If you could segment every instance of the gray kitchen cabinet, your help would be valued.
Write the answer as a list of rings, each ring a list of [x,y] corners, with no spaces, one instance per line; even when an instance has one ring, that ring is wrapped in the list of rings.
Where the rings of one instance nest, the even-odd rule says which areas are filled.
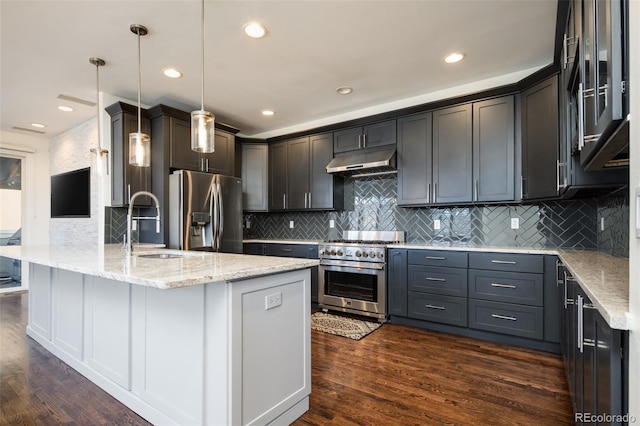
[[[269,176],[270,210],[293,210],[297,211],[308,210],[330,210],[343,208],[343,181],[341,177],[327,174],[325,166],[333,159],[333,140],[331,132],[276,143],[269,146]]]
[[[230,176],[235,176],[235,135],[231,133],[218,129],[215,129],[215,150],[213,153],[203,154],[205,165],[204,171],[211,173],[220,174]]]
[[[424,113],[398,119],[397,124],[398,137],[397,142],[397,161],[398,165],[397,182],[397,205],[402,206],[422,205],[431,204],[432,198],[432,113]]]
[[[559,193],[558,166],[559,129],[558,106],[558,76],[554,75],[524,91],[521,96],[521,110],[522,114],[521,123],[522,145],[522,193],[523,199],[540,199],[557,197]]]
[[[395,316],[406,317],[408,312],[408,290],[407,267],[407,249],[396,249],[390,248],[387,253],[388,265],[388,271],[387,275],[388,285],[388,311],[390,315]]]
[[[472,104],[465,104],[444,109],[433,111],[433,190],[435,203],[446,204],[465,203],[472,202]]]
[[[140,167],[129,164],[129,133],[137,132],[138,126],[137,116],[138,112],[137,107],[121,102],[117,102],[105,108],[111,118],[111,154],[112,158],[111,177],[111,207],[117,207],[128,206],[130,198],[133,194],[139,191],[151,191],[152,178],[151,171],[152,167]],[[146,110],[141,111],[141,128],[142,132],[150,134],[150,123],[148,119]],[[151,206],[152,200],[146,196],[136,197],[135,206]]]
[[[243,252],[244,254],[299,258],[318,259],[318,248],[317,244],[277,243],[243,243]],[[318,303],[318,266],[311,267],[311,303]]]
[[[515,153],[514,96],[508,96],[499,98],[473,103],[473,201],[481,202],[490,201],[511,201],[515,199],[514,187],[515,183]]]
[[[241,148],[242,154],[242,174],[241,174],[243,190],[243,210],[249,212],[263,212],[268,211],[268,172],[268,158],[269,150],[267,144],[243,143]]]
[[[387,121],[375,123],[364,126],[353,127],[338,131],[333,134],[334,153],[346,152],[361,149],[378,147],[388,145],[396,145],[396,120],[389,120]]]

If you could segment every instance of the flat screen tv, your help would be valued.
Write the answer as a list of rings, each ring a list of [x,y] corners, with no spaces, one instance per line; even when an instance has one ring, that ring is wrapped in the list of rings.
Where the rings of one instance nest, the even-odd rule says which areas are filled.
[[[90,217],[90,167],[69,172],[51,176],[51,218],[75,218]]]

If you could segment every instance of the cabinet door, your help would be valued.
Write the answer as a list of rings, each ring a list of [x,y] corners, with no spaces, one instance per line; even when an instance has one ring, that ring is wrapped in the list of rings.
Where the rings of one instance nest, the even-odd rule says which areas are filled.
[[[522,107],[523,193],[523,199],[553,198],[557,196],[559,188],[558,173],[559,130],[558,125],[558,95],[557,76],[553,76],[523,92],[521,97]]]
[[[242,171],[243,201],[243,207],[244,211],[268,211],[268,145],[264,144],[242,144]]]
[[[600,416],[612,415],[615,416],[621,416],[627,412],[623,406],[623,386],[621,349],[622,345],[621,338],[621,330],[612,330],[599,313],[596,313],[594,326],[595,330],[595,339],[594,380],[595,384],[594,405],[594,413]]]
[[[388,281],[389,313],[391,315],[406,317],[408,314],[408,291],[407,268],[407,251],[402,249],[388,249],[388,256],[389,263],[388,268]]]
[[[210,173],[222,174],[229,176],[234,176],[235,172],[234,168],[235,164],[235,136],[232,134],[218,130],[215,130],[215,152],[204,155],[206,170]]]
[[[244,254],[255,255],[266,255],[266,244],[260,243],[243,243],[243,252]]]
[[[151,167],[140,167],[129,164],[129,133],[137,131],[138,124],[137,119],[137,115],[122,112],[113,115],[111,121],[113,164],[112,177],[112,206],[128,206],[130,198],[133,194],[139,191],[151,191]],[[148,196],[136,197],[135,206],[150,206],[152,202]],[[150,124],[148,119],[142,118],[141,127],[142,132],[149,134]]]
[[[425,113],[404,118],[397,120],[397,154],[398,170],[397,179],[398,197],[397,202],[399,206],[422,205],[431,203],[432,171],[431,155],[432,151],[432,113]]]
[[[503,201],[514,200],[515,195],[514,190],[514,167],[515,163],[514,152],[515,145],[514,110],[513,96],[506,97],[479,102],[473,104],[473,169],[474,201]]]
[[[333,175],[326,173],[326,167],[333,157],[333,133],[317,135],[309,137],[310,163],[310,173],[309,208],[316,209],[334,209],[334,180],[336,179]]]
[[[191,149],[191,125],[189,121],[181,120],[171,116],[169,120],[170,132],[170,168],[179,169],[201,171],[200,154]]]
[[[362,148],[369,148],[387,145],[396,145],[396,120],[390,120],[385,122],[375,123],[370,125],[364,126],[363,131]]]
[[[308,199],[310,172],[309,168],[310,164],[309,141],[309,137],[305,137],[289,141],[287,147],[287,169],[288,193],[286,209],[300,210],[308,208]]]
[[[269,145],[269,210],[277,211],[286,209],[287,183],[287,141]]]
[[[470,103],[433,112],[433,174],[434,198],[436,203],[471,202],[472,196],[472,108]]]
[[[354,127],[335,132],[333,137],[334,149],[334,153],[344,152],[349,151],[356,150],[362,148],[362,127]]]

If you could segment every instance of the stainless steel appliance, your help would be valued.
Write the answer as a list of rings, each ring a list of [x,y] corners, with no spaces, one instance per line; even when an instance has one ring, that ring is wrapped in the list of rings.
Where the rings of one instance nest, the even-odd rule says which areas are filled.
[[[241,178],[183,170],[179,170],[170,175],[169,184],[169,247],[173,249],[215,251],[233,253],[242,253],[242,189]]]
[[[378,318],[381,322],[387,318],[386,244],[404,242],[404,231],[343,231],[343,239],[335,241],[329,241],[319,244],[319,276],[318,303],[321,308],[351,313]]]

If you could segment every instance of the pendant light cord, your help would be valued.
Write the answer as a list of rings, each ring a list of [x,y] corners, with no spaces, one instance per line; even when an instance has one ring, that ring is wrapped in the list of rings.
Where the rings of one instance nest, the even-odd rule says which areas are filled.
[[[205,28],[204,5],[204,0],[202,0],[201,3],[201,65],[202,69],[201,76],[201,110],[204,111],[204,71],[205,73],[204,63],[205,49],[204,51],[205,35]]]
[[[140,38],[140,29],[137,33],[138,43],[138,134],[142,133],[141,132],[141,71]]]
[[[98,152],[102,151],[101,141],[100,108],[99,87],[100,89],[99,72],[99,68],[100,64],[99,61],[96,61],[96,97],[97,119],[97,126],[98,136],[97,140],[98,144]]]

